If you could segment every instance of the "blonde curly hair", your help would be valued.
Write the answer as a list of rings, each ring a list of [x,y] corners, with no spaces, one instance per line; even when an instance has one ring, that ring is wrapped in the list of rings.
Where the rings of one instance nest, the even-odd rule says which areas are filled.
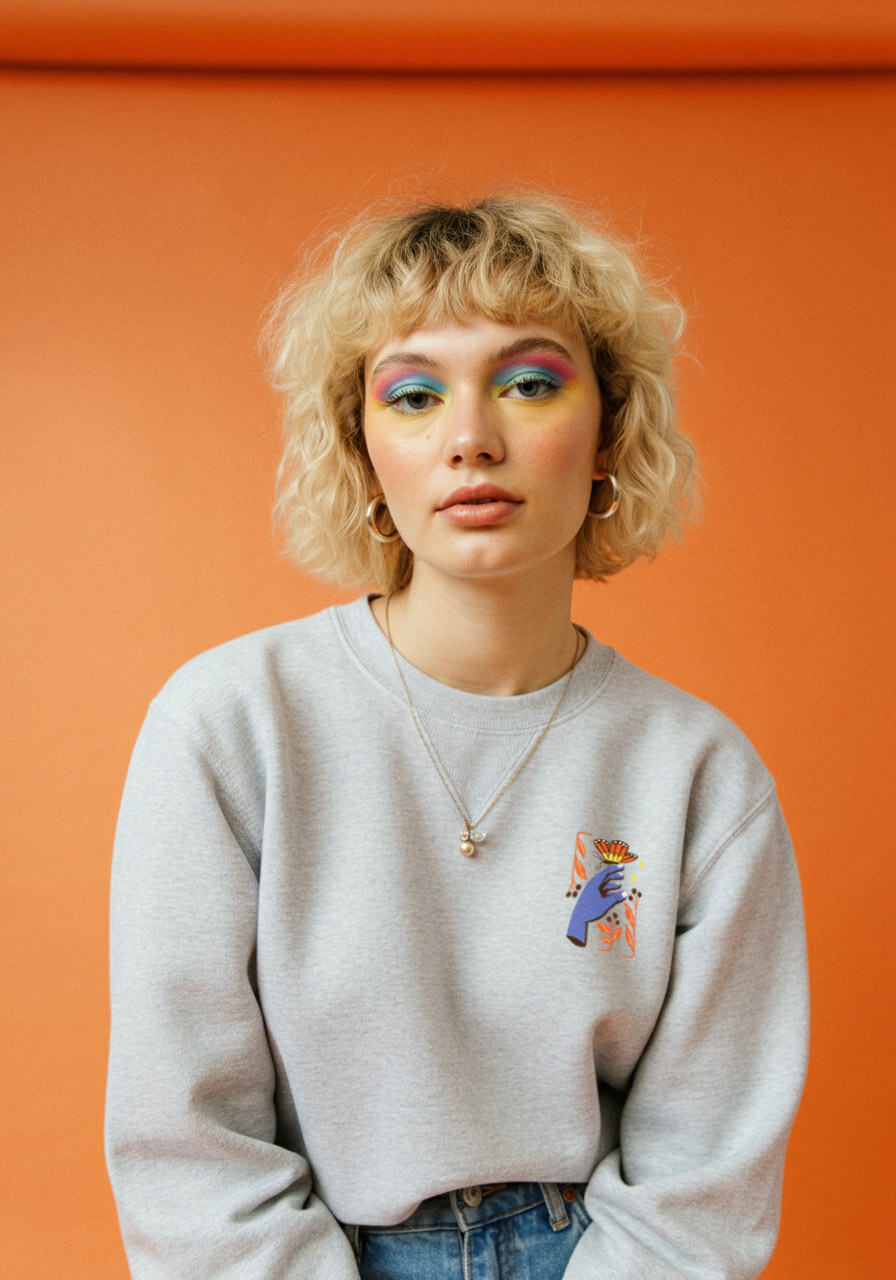
[[[586,519],[577,536],[575,576],[601,581],[643,556],[652,556],[691,510],[695,463],[693,446],[677,429],[671,366],[684,319],[681,305],[663,290],[648,287],[629,252],[616,240],[585,225],[553,199],[509,196],[457,207],[425,206],[397,216],[359,219],[341,239],[327,267],[292,284],[280,297],[266,330],[272,351],[272,384],[285,395],[284,449],[278,471],[275,516],[286,528],[288,552],[308,570],[352,588],[372,583],[388,594],[410,582],[414,556],[401,539],[385,545],[371,538],[365,516],[374,486],[362,428],[365,357],[391,336],[476,317],[515,325],[535,321],[582,336],[590,351],[602,399],[601,443],[623,494],[616,515],[606,521]],[[592,499],[603,507],[609,493]]]

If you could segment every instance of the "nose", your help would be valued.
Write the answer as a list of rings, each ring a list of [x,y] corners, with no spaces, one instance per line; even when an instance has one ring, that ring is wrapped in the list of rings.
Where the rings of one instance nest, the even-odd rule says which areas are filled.
[[[501,433],[499,417],[488,399],[479,395],[459,396],[443,420],[445,434],[443,448],[443,459],[452,466],[492,464],[503,459],[505,451],[504,441]]]

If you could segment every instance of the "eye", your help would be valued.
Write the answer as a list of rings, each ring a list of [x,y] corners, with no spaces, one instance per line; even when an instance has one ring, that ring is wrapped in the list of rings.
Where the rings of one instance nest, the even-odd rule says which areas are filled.
[[[431,392],[420,390],[418,391],[407,391],[388,400],[387,403],[392,407],[397,408],[402,412],[419,412],[429,407],[434,397]]]
[[[544,371],[530,369],[521,371],[510,379],[506,384],[503,392],[508,398],[528,400],[537,400],[549,398],[561,385],[558,379]]]
[[[384,399],[385,404],[400,413],[407,414],[416,414],[431,408],[434,403],[438,402],[438,395],[433,388],[424,384],[402,383],[391,390]]]

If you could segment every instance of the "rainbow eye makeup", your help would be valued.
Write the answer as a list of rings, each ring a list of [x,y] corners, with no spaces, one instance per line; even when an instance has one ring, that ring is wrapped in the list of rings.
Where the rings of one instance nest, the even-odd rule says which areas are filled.
[[[517,400],[538,402],[550,399],[553,393],[579,379],[578,370],[568,361],[550,352],[539,352],[533,357],[510,360],[498,367],[489,379],[493,394]],[[449,399],[449,386],[433,375],[412,366],[386,371],[371,384],[370,394],[382,406],[409,415],[416,415],[432,407],[434,400],[445,401]]]
[[[520,389],[519,399],[539,400],[546,398],[546,391],[559,389],[578,378],[578,373],[574,366],[558,357],[545,353],[530,361],[516,361],[499,369],[493,380],[493,388],[504,391],[516,387]]]
[[[371,388],[371,395],[382,405],[396,408],[403,412],[420,412],[429,405],[418,402],[432,396],[444,398],[447,386],[435,378],[424,374],[403,372],[398,374],[388,373],[376,381]]]

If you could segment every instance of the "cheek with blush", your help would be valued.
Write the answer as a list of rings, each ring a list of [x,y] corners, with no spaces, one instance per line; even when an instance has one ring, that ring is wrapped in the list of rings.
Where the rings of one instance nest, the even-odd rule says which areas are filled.
[[[533,467],[543,479],[552,481],[556,488],[574,492],[579,489],[586,495],[590,492],[597,450],[597,433],[584,440],[580,431],[567,432],[558,430],[544,435],[530,442],[527,453]]]
[[[422,494],[426,493],[426,482],[429,472],[419,453],[410,441],[403,441],[393,435],[379,432],[375,423],[365,424],[365,443],[368,457],[374,474],[373,481],[383,493],[391,515],[398,525],[404,527],[413,522],[415,508],[419,507]]]

